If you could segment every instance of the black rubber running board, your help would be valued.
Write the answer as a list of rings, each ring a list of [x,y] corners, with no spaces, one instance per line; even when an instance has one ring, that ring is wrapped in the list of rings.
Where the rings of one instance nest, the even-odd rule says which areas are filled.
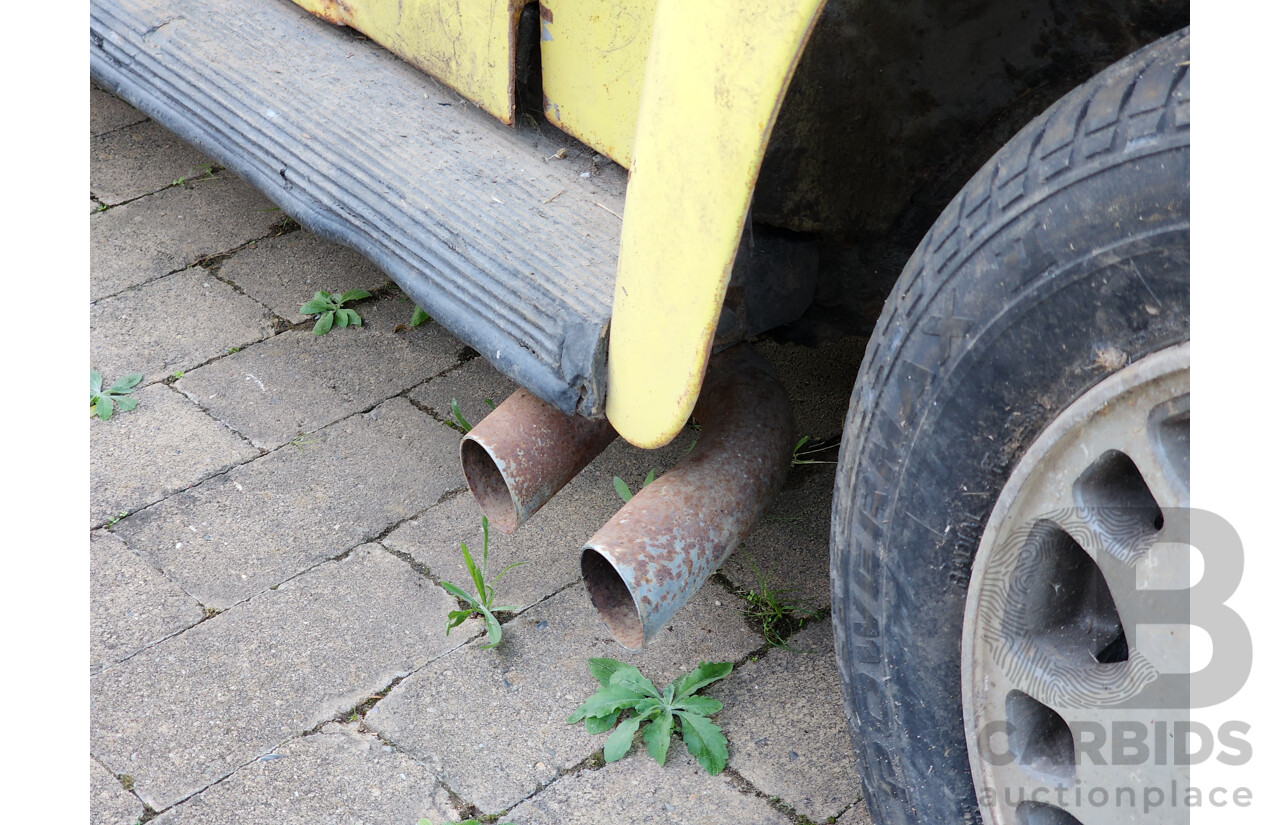
[[[582,178],[579,165],[547,160],[557,146],[540,137],[536,126],[512,130],[489,118],[428,77],[368,41],[316,19],[284,0],[221,0],[212,4],[175,0],[91,0],[91,69],[94,79],[261,190],[309,230],[352,247],[381,267],[419,306],[513,380],[564,411],[594,416],[603,414],[606,348],[625,186],[621,171]]]

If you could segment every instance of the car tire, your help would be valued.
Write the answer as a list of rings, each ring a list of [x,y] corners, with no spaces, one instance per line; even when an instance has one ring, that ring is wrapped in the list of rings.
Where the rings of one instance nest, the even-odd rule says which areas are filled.
[[[963,693],[965,625],[975,554],[992,527],[992,514],[1015,469],[1039,437],[1095,386],[1155,354],[1172,351],[1189,340],[1189,30],[1182,30],[1135,53],[1070,93],[1016,135],[975,175],[942,214],[913,254],[881,314],[855,385],[844,430],[832,514],[831,585],[837,657],[868,808],[878,825],[980,823],[985,819],[975,791]]]

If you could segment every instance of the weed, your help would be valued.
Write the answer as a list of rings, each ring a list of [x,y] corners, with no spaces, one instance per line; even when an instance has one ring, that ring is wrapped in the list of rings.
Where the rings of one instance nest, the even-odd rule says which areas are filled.
[[[172,373],[172,377],[176,380],[181,379],[185,375],[185,371],[181,370],[176,370]]]
[[[633,494],[627,484],[620,478],[614,475],[613,480],[613,485],[616,492],[624,503],[628,502],[633,498]],[[648,485],[654,481],[655,471],[651,469],[645,478],[642,483],[642,488]]]
[[[313,434],[300,434],[289,443],[296,447],[300,453],[305,454],[305,447],[316,443],[322,442],[324,439],[321,437],[308,438],[308,436]]]
[[[756,579],[757,587],[746,594],[748,607],[744,612],[747,616],[759,620],[765,640],[772,646],[787,650],[791,650],[784,640],[785,636],[809,619],[818,615],[801,600],[789,601],[796,590],[791,588],[773,589],[769,587],[761,570],[752,560],[746,560]]]
[[[411,327],[417,327],[430,321],[431,319],[428,313],[427,313],[419,307],[415,306],[409,325]]]
[[[109,419],[117,407],[123,412],[134,409],[139,402],[128,394],[142,381],[142,374],[134,373],[118,379],[108,388],[104,390],[102,374],[91,368],[91,396],[90,400],[91,414],[95,414],[104,421]]]
[[[588,733],[599,734],[617,726],[604,745],[605,762],[619,761],[630,750],[635,734],[645,725],[642,737],[652,758],[660,765],[664,764],[672,736],[678,728],[689,751],[710,775],[720,774],[728,761],[727,741],[720,728],[706,718],[722,709],[722,703],[713,698],[694,695],[698,690],[729,675],[733,668],[732,663],[701,662],[697,668],[673,681],[661,692],[633,666],[607,658],[591,658],[589,664],[591,674],[604,686],[574,711],[566,721],[571,724],[583,720]],[[620,716],[627,711],[631,714],[619,723]]]
[[[372,297],[369,292],[357,289],[348,291],[337,297],[326,291],[317,291],[312,300],[302,305],[299,311],[302,315],[318,315],[317,321],[313,329],[313,334],[319,336],[328,333],[335,324],[342,329],[349,325],[362,327],[362,318],[353,310],[342,307],[347,301],[354,302]]]
[[[181,186],[191,182],[193,183],[197,181],[212,178],[214,174],[213,164],[205,164],[201,169],[200,174],[193,176],[182,176],[173,181],[172,186]]]
[[[807,442],[809,442],[809,436],[803,436],[796,444],[793,449],[793,454],[791,462],[792,466],[801,465],[824,464],[834,464],[838,462],[812,459],[804,457],[818,454],[830,448],[830,445],[814,446],[807,450],[803,449]]]
[[[456,825],[484,825],[481,820],[472,818],[458,822]],[[427,819],[423,818],[418,820],[417,825],[433,825],[433,823]],[[514,823],[506,822],[499,823],[495,825],[514,825]],[[442,823],[439,825],[452,825],[449,823]]]
[[[494,401],[490,398],[485,397],[483,401],[490,409],[492,411],[496,409],[496,405]]]
[[[470,432],[473,427],[461,412],[456,398],[452,398],[450,404],[451,413],[455,422],[458,427],[464,434]]]
[[[242,349],[239,347],[231,347],[226,350],[227,355],[238,353]]]
[[[119,514],[108,519],[106,525],[108,528],[113,526],[122,519],[128,516],[128,511],[123,511],[119,513]]]
[[[471,595],[449,582],[440,582],[443,588],[466,606],[448,614],[446,635],[473,615],[481,615],[485,622],[489,643],[484,649],[495,648],[500,641],[502,633],[501,626],[493,613],[500,612],[514,612],[520,608],[512,606],[494,606],[494,587],[508,571],[527,562],[518,562],[507,566],[490,582],[486,582],[489,551],[489,523],[487,517],[482,517],[483,541],[482,563],[478,569],[465,543],[461,542],[461,550],[477,594]]]

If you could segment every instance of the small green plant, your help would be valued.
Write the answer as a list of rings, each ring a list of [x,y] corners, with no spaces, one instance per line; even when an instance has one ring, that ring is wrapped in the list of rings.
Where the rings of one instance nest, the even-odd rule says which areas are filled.
[[[178,186],[184,185],[189,182],[194,182],[213,177],[214,172],[212,164],[205,164],[201,169],[200,174],[193,176],[182,176],[173,181],[172,186]]]
[[[807,458],[807,456],[816,455],[830,448],[830,445],[826,445],[813,447],[807,450],[803,449],[810,439],[809,436],[803,436],[796,444],[793,449],[793,454],[791,462],[792,466],[801,465],[824,464],[834,464],[838,462],[831,461],[819,460]]]
[[[527,562],[519,562],[508,565],[490,582],[486,582],[489,551],[489,523],[487,517],[482,517],[483,549],[481,566],[477,567],[465,541],[461,543],[461,552],[477,592],[473,596],[450,582],[440,582],[443,588],[466,606],[461,609],[448,613],[446,635],[473,615],[481,615],[485,622],[489,643],[484,649],[496,647],[502,636],[501,626],[494,614],[500,612],[515,612],[519,607],[494,605],[494,587],[510,570]]]
[[[358,301],[372,297],[367,291],[357,289],[348,291],[337,297],[326,291],[317,291],[312,299],[300,307],[300,314],[318,316],[312,334],[319,336],[328,333],[335,325],[342,329],[348,326],[362,326],[362,319],[354,310],[342,307],[345,303]]]
[[[91,396],[90,400],[91,412],[104,421],[109,419],[117,407],[123,412],[134,409],[138,403],[137,399],[130,397],[130,392],[142,381],[142,374],[134,373],[118,379],[107,389],[103,389],[103,377],[98,371],[91,368]]]
[[[484,825],[484,823],[480,820],[472,818],[451,824],[442,822],[440,825]],[[417,825],[433,825],[433,823],[427,819],[423,818],[418,820]],[[499,822],[494,825],[514,825],[514,823],[508,822]]]
[[[172,373],[172,377],[176,380],[181,379],[185,375],[185,371],[181,370],[176,370]]]
[[[108,528],[114,525],[122,519],[128,516],[128,511],[123,511],[119,513],[119,514],[108,519],[106,525]]]
[[[289,443],[293,446],[301,453],[305,454],[305,447],[313,444],[322,442],[324,439],[318,436],[314,437],[309,437],[315,434],[299,434]]]
[[[633,498],[633,494],[627,484],[619,477],[613,476],[613,485],[616,492],[624,503],[628,502]],[[645,478],[642,483],[642,488],[648,485],[654,481],[655,471],[651,469]]]
[[[409,325],[411,327],[417,327],[430,321],[431,319],[428,313],[427,313],[419,307],[415,306]]]
[[[461,412],[456,398],[452,398],[450,404],[450,409],[455,422],[464,434],[470,432],[472,426]]]
[[[791,650],[784,640],[784,636],[808,619],[814,618],[818,614],[806,605],[802,599],[791,600],[796,590],[791,588],[774,589],[769,587],[763,573],[754,561],[748,559],[747,563],[756,578],[757,586],[746,594],[748,608],[743,612],[748,616],[759,620],[765,640],[772,646],[787,650]]]
[[[490,409],[492,411],[496,409],[496,405],[494,401],[487,397],[482,400]]]
[[[583,720],[587,733],[599,734],[617,726],[604,745],[605,762],[616,762],[630,751],[635,734],[645,725],[642,737],[652,758],[660,765],[664,764],[672,736],[678,729],[689,752],[710,775],[720,774],[728,761],[727,741],[722,730],[707,718],[722,709],[722,703],[713,698],[694,695],[698,690],[729,675],[733,668],[732,663],[701,662],[697,668],[673,681],[661,692],[633,666],[608,658],[591,658],[589,662],[590,672],[603,686],[567,718],[569,724]],[[630,714],[618,723],[624,713]]]

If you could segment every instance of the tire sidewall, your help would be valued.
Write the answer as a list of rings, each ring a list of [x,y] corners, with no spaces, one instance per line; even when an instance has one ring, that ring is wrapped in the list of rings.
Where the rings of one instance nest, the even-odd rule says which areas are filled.
[[[855,388],[842,448],[833,515],[832,599],[837,651],[848,711],[861,730],[861,765],[870,808],[878,823],[982,822],[970,774],[962,711],[960,661],[962,627],[972,561],[993,507],[1015,465],[1037,436],[1081,394],[1132,360],[1189,339],[1189,140],[1167,141],[1044,185],[1039,198],[984,225],[964,253],[947,258],[942,219],[906,268],[915,278],[899,285],[879,326]],[[952,205],[952,223],[963,233],[964,206]]]

